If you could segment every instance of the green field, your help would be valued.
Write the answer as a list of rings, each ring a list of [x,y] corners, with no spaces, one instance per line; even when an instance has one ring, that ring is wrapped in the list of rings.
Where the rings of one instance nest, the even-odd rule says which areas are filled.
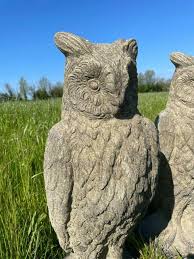
[[[1,149],[0,156],[0,249],[0,259],[15,259],[32,258],[36,259],[49,258],[64,258],[65,255],[59,246],[54,232],[51,227],[49,222],[45,197],[43,177],[43,157],[46,138],[49,130],[60,118],[60,100],[48,100],[50,101],[20,102],[9,102],[0,104],[0,145]],[[140,94],[139,99],[139,109],[143,115],[153,120],[157,115],[165,106],[167,99],[167,93],[152,93],[148,94]],[[153,259],[158,258],[165,258],[164,256],[156,255],[153,248],[144,247],[141,253],[141,258]]]

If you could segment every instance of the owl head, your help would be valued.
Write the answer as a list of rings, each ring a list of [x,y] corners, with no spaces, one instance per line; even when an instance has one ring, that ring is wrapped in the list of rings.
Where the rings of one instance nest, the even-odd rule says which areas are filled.
[[[175,66],[175,71],[174,75],[172,79],[170,90],[170,96],[171,100],[178,102],[188,107],[194,108],[194,58],[193,56],[189,56],[179,52],[174,52],[176,53],[172,53],[170,57],[171,61]]]
[[[121,113],[127,112],[133,112],[137,107],[137,74],[136,69],[137,45],[136,41],[134,39],[126,40],[120,40],[116,41],[111,44],[94,44],[74,34],[62,32],[58,32],[55,36],[55,41],[56,45],[59,49],[66,57],[65,82],[63,98],[64,109],[72,109],[94,118],[104,118],[113,117]]]

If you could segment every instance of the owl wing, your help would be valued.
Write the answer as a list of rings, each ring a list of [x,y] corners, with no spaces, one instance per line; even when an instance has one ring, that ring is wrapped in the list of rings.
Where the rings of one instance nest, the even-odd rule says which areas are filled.
[[[69,220],[70,216],[71,202],[71,197],[73,186],[73,178],[72,169],[70,161],[70,154],[68,150],[67,140],[67,134],[65,134],[63,125],[61,122],[57,124],[50,130],[46,146],[44,162],[44,174],[47,202],[49,213],[50,220],[53,227],[57,235],[59,242],[61,246],[66,252],[70,252],[69,241],[69,237],[67,229],[67,224]]]
[[[173,113],[167,108],[162,112],[161,112],[156,121],[157,129],[158,127],[159,136],[160,148],[162,153],[169,162],[174,146],[175,132],[175,123],[176,119]]]
[[[176,117],[172,111],[168,108],[167,108],[162,112],[161,112],[156,122],[159,134],[160,153],[159,174],[157,192],[154,199],[155,205],[156,208],[160,208],[166,214],[170,215],[172,208],[171,208],[173,193],[173,187],[172,174],[170,166],[170,162],[175,146],[176,123]]]

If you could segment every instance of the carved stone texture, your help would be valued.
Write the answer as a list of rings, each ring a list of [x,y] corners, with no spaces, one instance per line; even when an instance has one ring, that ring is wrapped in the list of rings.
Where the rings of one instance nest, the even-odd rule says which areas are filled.
[[[173,258],[179,253],[184,257],[190,258],[194,258],[194,57],[188,56],[178,52],[171,55],[171,60],[176,68],[171,84],[168,102],[164,111],[160,113],[158,121],[159,141],[162,154],[161,161],[158,190],[156,198],[159,209],[157,213],[153,214],[149,221],[154,221],[164,229],[160,234],[158,239],[160,243],[169,256]],[[148,220],[147,227],[149,228]]]
[[[65,82],[62,109],[62,119],[50,130],[45,151],[44,173],[47,199],[51,223],[57,235],[61,247],[69,254],[69,258],[86,259],[106,258],[119,259],[123,257],[123,246],[127,236],[144,214],[154,194],[157,179],[158,161],[158,147],[157,134],[154,124],[140,115],[137,109],[137,76],[136,67],[137,45],[136,40],[119,40],[111,44],[94,44],[73,34],[60,32],[55,35],[55,41],[57,46],[65,55],[67,59],[65,75]]]

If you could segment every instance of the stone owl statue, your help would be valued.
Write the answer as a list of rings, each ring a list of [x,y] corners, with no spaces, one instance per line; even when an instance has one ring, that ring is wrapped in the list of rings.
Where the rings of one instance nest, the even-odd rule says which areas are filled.
[[[178,253],[187,258],[193,258],[194,254],[194,57],[177,52],[171,54],[171,60],[176,69],[171,83],[168,101],[165,110],[161,112],[157,120],[161,153],[161,160],[159,174],[159,182],[157,191],[154,199],[155,203],[155,212],[144,221],[142,229],[145,235],[154,236],[159,235],[158,240],[170,258],[175,258]]]
[[[133,229],[139,220],[144,214],[154,194],[157,179],[158,161],[158,145],[157,134],[154,124],[140,115],[137,109],[137,76],[136,67],[137,45],[136,40],[119,40],[110,44],[94,44],[76,35],[61,32],[55,35],[55,44],[67,58],[61,120],[50,130],[45,150],[44,173],[46,192],[50,219],[61,246],[71,258],[82,259],[95,259],[100,258],[119,259],[123,258],[123,246],[127,236]]]

